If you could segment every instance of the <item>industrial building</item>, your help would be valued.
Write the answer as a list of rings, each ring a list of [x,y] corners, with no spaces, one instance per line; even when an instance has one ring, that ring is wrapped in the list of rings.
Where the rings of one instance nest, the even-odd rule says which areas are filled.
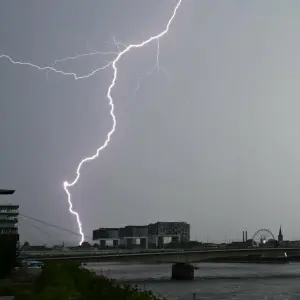
[[[119,228],[100,228],[93,231],[93,240],[98,241],[102,249],[105,247],[107,241],[113,241],[113,246],[117,248],[119,246],[129,248],[135,247],[138,243],[141,248],[146,248],[150,247],[161,248],[164,246],[164,242],[165,238],[171,238],[171,241],[177,243],[184,242],[188,242],[190,239],[190,225],[185,222],[157,222],[146,225],[142,225],[136,226],[132,225]]]
[[[93,231],[93,240],[99,241],[100,243],[100,245],[103,249],[106,245],[106,241],[111,240],[113,241],[113,244],[116,248],[119,244],[119,233],[120,229],[118,228],[100,228]]]

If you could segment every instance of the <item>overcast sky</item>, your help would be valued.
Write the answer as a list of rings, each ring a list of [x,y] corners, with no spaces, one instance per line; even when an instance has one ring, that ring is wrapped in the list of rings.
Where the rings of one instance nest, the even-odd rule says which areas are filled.
[[[85,233],[90,237],[94,228],[148,223],[158,221],[185,221],[191,223],[192,237],[200,240],[219,241],[241,238],[241,230],[247,228],[249,237],[259,228],[270,228],[277,236],[279,225],[283,226],[285,238],[300,239],[299,218],[300,188],[300,62],[299,57],[300,1],[267,0],[263,1],[184,0],[168,34],[160,40],[160,65],[164,70],[143,78],[138,92],[134,95],[139,79],[151,70],[156,61],[156,43],[133,51],[124,57],[118,65],[119,75],[113,94],[116,106],[117,128],[109,146],[98,159],[84,166],[80,182],[72,191],[75,209],[80,213]],[[112,125],[106,93],[112,77],[112,70],[108,69],[88,79],[76,81],[69,77],[24,66],[12,65],[7,59],[0,59],[0,184],[2,188],[14,188],[18,191],[10,200],[20,204],[20,213],[76,231],[77,227],[74,217],[68,213],[68,206],[61,182],[74,179],[78,162],[86,155],[91,155],[103,141]],[[113,43],[113,36],[124,44],[137,43],[164,29],[176,3],[172,0],[77,0],[33,1],[12,0],[0,2],[0,53],[10,55],[13,59],[31,62],[43,66],[50,65],[57,59],[97,50],[118,51]],[[37,243],[56,243],[62,240],[77,242],[78,238],[20,218],[21,238]],[[58,64],[57,68],[83,75],[113,59],[112,55],[98,55]],[[2,197],[1,202],[9,202],[9,197]]]

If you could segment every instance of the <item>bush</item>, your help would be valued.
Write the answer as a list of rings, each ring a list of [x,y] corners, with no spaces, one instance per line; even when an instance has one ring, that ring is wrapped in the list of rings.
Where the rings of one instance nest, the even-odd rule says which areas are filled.
[[[15,266],[16,266],[17,260],[17,240],[18,236],[16,235],[0,235],[0,279],[7,277]]]
[[[41,275],[36,281],[31,293],[26,295],[24,294],[15,295],[15,299],[20,300],[70,300],[68,299],[77,300],[147,300],[159,300],[150,292],[141,292],[136,288],[129,285],[127,286],[122,286],[113,281],[101,276],[97,276],[93,273],[85,269],[80,268],[78,264],[68,263],[66,264],[53,264],[45,265]]]

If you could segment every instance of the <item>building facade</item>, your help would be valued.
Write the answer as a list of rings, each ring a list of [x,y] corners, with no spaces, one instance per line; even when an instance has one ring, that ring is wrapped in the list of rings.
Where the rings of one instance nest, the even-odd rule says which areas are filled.
[[[18,224],[19,207],[18,205],[6,204],[0,204],[0,235],[14,235],[18,241],[19,238],[18,229],[17,223]],[[0,189],[0,196],[3,195],[10,195],[14,194],[15,190],[7,189]]]
[[[187,242],[190,240],[190,225],[185,222],[157,222],[146,225],[138,226],[127,226],[120,228],[100,228],[93,231],[93,240],[99,241],[101,247],[105,247],[107,240],[113,240],[113,245],[116,246],[122,245],[123,246],[129,248],[133,247],[139,244],[141,248],[148,248],[149,244],[152,247],[158,247],[160,248],[164,246],[164,240],[166,237],[171,238],[172,242],[178,242],[176,243]]]
[[[156,222],[156,223],[148,225],[149,230],[149,234],[152,235],[178,238],[179,241],[189,241],[190,239],[190,224],[189,224],[185,222]]]
[[[119,228],[100,228],[98,229],[93,231],[93,240],[110,239],[118,239],[119,237]]]
[[[111,240],[113,241],[113,244],[116,248],[119,244],[119,233],[120,229],[118,228],[100,228],[93,231],[93,240],[99,241],[101,248],[105,248],[106,246],[106,241]]]
[[[18,224],[19,206],[17,205],[0,205],[0,234],[3,235],[3,234],[8,235],[14,235],[18,236]]]

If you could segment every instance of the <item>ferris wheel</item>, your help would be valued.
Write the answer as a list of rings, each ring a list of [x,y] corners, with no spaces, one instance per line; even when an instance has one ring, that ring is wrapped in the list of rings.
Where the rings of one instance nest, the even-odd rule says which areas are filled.
[[[266,229],[258,229],[254,234],[252,238],[252,246],[254,247],[258,247],[262,246],[266,244],[271,240],[275,240],[275,238],[273,234],[270,230]]]

